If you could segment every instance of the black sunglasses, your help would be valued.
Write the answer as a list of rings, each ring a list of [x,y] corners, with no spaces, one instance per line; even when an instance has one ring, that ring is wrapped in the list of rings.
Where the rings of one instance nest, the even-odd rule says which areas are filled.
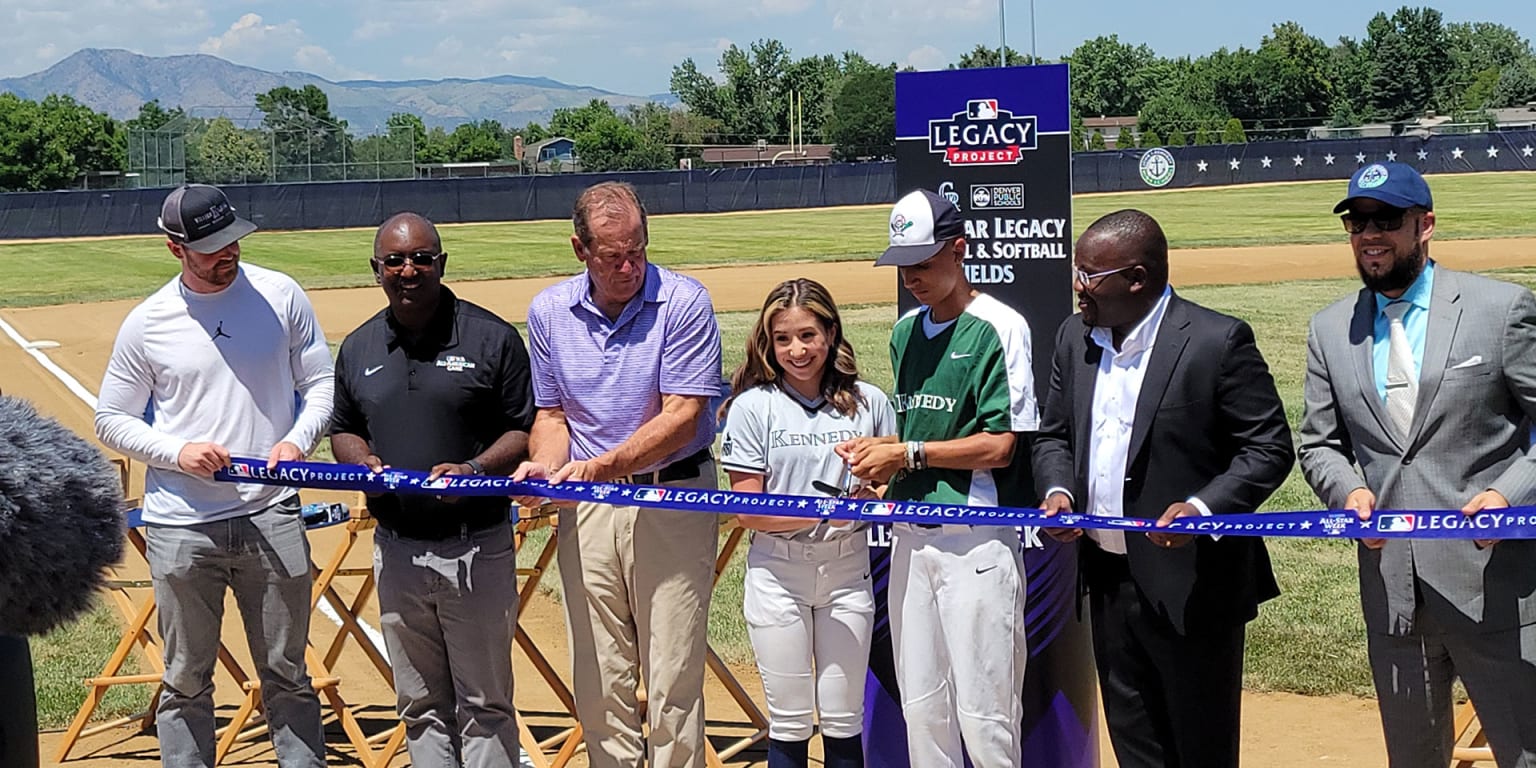
[[[1341,220],[1347,232],[1351,234],[1360,234],[1366,231],[1367,225],[1373,223],[1380,232],[1392,232],[1401,228],[1406,220],[1408,211],[1404,209],[1389,208],[1368,214],[1350,212],[1342,215]]]
[[[408,260],[414,267],[423,268],[433,266],[441,255],[441,252],[420,251],[407,254],[391,253],[375,260],[385,268],[393,270],[402,269]]]

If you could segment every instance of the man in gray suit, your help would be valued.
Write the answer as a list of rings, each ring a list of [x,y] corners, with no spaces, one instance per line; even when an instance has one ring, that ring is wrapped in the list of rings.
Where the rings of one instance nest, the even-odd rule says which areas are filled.
[[[1536,413],[1536,301],[1529,289],[1437,266],[1428,253],[1436,222],[1429,185],[1412,167],[1392,162],[1365,166],[1351,180],[1347,197],[1338,205],[1365,289],[1320,311],[1311,322],[1299,456],[1306,479],[1326,506],[1354,510],[1365,521],[1375,509],[1459,509],[1470,517],[1484,510],[1536,503],[1536,453],[1528,447],[1531,422]],[[1460,675],[1472,699],[1500,767],[1536,766],[1536,541],[1384,540],[1365,538],[1358,547],[1361,600],[1390,765],[1444,768],[1452,758],[1451,684]]]

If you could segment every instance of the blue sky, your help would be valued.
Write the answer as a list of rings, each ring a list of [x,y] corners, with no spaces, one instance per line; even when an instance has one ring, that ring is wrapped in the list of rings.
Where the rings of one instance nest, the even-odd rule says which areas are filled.
[[[43,69],[82,47],[125,48],[150,55],[204,52],[268,70],[306,70],[331,79],[400,79],[515,75],[540,76],[632,94],[665,92],[672,67],[687,56],[712,72],[723,48],[768,37],[783,40],[795,56],[856,50],[876,61],[938,69],[981,41],[995,46],[999,35],[997,0],[462,0],[247,0],[243,2],[198,2],[190,0],[6,0],[0,8],[0,76],[20,75]],[[1331,44],[1339,35],[1361,36],[1370,16],[1399,6],[1336,0],[1293,0],[1282,5],[1239,0],[1099,0],[1095,2],[1035,0],[1038,54],[1055,59],[1092,36],[1112,33],[1167,55],[1201,54],[1221,47],[1256,46],[1273,23],[1291,19]],[[1536,2],[1509,0],[1458,0],[1437,5],[1450,21],[1492,21],[1512,26],[1527,38],[1536,35]],[[1030,46],[1030,2],[1005,0],[1009,46],[1027,52]]]

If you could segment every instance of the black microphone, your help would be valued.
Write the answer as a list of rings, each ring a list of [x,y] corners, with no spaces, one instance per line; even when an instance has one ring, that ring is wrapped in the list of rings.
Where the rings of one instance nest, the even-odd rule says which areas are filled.
[[[107,569],[122,560],[125,526],[120,475],[96,446],[53,420],[38,413],[32,405],[16,397],[0,396],[0,634],[37,635],[74,620],[88,610],[106,581]]]
[[[86,611],[106,580],[106,569],[122,560],[125,532],[120,476],[95,446],[58,423],[39,414],[27,401],[0,395],[0,677],[25,694],[0,696],[0,766],[29,768],[39,763],[32,667],[27,635],[41,634],[75,619]]]

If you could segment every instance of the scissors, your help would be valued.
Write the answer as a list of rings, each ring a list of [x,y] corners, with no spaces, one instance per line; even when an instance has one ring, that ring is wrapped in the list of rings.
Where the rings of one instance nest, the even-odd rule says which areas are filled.
[[[839,486],[835,486],[818,479],[812,480],[812,485],[815,489],[834,497],[847,497],[853,494],[854,488],[850,487],[851,473],[851,467],[845,463],[839,481]]]
[[[841,487],[830,484],[818,479],[812,480],[811,484],[817,490],[834,497],[842,498],[851,497],[856,489],[851,484],[851,467],[845,463],[839,482]],[[820,530],[824,523],[833,528],[846,527],[829,522],[830,518],[821,518],[811,530],[813,538]],[[852,525],[854,521],[848,521],[847,525]]]

